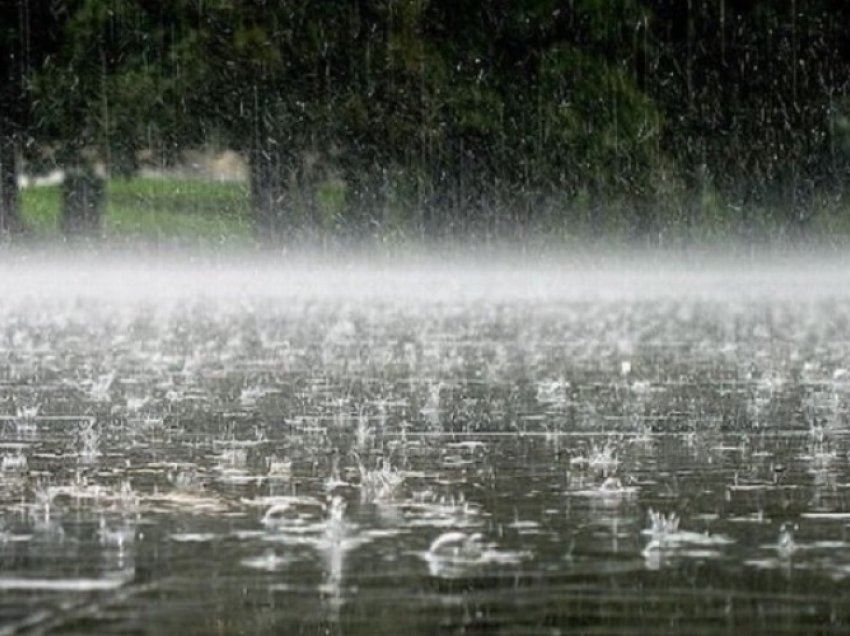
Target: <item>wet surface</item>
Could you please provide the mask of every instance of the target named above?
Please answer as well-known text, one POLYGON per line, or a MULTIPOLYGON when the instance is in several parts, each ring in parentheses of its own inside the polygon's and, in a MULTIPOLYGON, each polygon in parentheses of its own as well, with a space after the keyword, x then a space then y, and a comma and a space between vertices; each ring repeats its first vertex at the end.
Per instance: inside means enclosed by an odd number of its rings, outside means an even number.
POLYGON ((850 426, 850 301, 833 291, 808 298, 663 296, 585 299, 578 297, 405 300, 318 295, 143 298, 116 302, 90 295, 5 298, 0 311, 0 633, 165 633, 526 634, 762 631, 772 633, 844 632, 850 621, 850 426))

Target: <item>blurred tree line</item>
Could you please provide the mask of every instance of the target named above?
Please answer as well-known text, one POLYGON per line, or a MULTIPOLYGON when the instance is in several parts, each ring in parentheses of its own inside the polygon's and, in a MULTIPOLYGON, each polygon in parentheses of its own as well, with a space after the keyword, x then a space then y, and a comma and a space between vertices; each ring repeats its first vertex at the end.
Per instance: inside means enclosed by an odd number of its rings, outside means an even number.
POLYGON ((615 227, 635 238, 656 240, 659 235, 697 236, 705 225, 747 235, 762 222, 791 234, 803 231, 829 201, 841 202, 850 166, 850 4, 839 0, 333 0, 0 0, 0 230, 13 233, 21 227, 15 176, 23 162, 30 172, 57 165, 65 170, 63 226, 68 233, 97 231, 103 191, 98 165, 112 175, 133 175, 143 157, 164 166, 178 162, 182 149, 204 147, 237 149, 249 164, 251 201, 260 237, 339 234, 363 237, 390 228, 437 238, 458 231, 486 237, 541 226, 601 235, 615 227))

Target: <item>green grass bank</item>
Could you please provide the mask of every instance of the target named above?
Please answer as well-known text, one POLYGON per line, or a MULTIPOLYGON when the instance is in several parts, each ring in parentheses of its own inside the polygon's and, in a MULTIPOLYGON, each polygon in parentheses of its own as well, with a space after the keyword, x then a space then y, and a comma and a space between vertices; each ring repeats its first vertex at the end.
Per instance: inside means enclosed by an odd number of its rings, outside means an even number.
MULTIPOLYGON (((177 178, 135 177, 128 179, 111 179, 107 181, 103 225, 104 238, 108 240, 199 244, 249 244, 254 237, 250 211, 247 183, 177 178)), ((27 187, 21 190, 21 204, 23 220, 37 241, 60 238, 61 185, 27 187)))
MULTIPOLYGON (((594 204, 587 197, 566 195, 540 199, 524 214, 524 222, 517 222, 515 209, 493 209, 491 218, 502 219, 488 227, 470 227, 457 233, 450 227, 446 238, 454 236, 465 245, 500 243, 561 248, 591 249, 635 246, 667 248, 685 246, 722 247, 748 245, 779 247, 798 244, 846 248, 850 234, 850 208, 839 198, 821 198, 803 227, 789 222, 776 205, 752 205, 744 216, 740 207, 732 205, 711 191, 687 204, 682 193, 670 193, 648 208, 657 220, 657 231, 637 238, 634 231, 635 208, 627 200, 615 198, 594 204)), ((211 246, 246 247, 257 245, 247 183, 179 177, 138 176, 130 178, 115 178, 107 181, 102 238, 118 245, 135 243, 203 247, 211 246)), ((422 240, 420 214, 400 196, 389 196, 382 210, 370 210, 374 238, 378 244, 397 249, 412 249, 422 240)), ((21 190, 22 217, 34 242, 60 241, 61 185, 27 187, 21 190)), ((344 227, 345 186, 332 181, 317 188, 317 213, 312 238, 316 246, 334 246, 336 232, 344 227)), ((298 237, 298 244, 311 240, 308 235, 298 237)))

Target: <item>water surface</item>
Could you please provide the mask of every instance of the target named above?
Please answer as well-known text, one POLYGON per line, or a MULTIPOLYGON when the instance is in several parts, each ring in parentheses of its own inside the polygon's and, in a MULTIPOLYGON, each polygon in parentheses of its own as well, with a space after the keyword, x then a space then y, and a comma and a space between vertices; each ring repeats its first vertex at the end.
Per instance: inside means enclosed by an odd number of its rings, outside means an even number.
POLYGON ((850 392, 850 278, 839 268, 776 267, 762 270, 543 267, 341 268, 258 264, 235 267, 4 264, 0 300, 0 633, 93 633, 516 634, 685 632, 689 633, 846 631, 850 615, 850 477, 847 409, 850 392))

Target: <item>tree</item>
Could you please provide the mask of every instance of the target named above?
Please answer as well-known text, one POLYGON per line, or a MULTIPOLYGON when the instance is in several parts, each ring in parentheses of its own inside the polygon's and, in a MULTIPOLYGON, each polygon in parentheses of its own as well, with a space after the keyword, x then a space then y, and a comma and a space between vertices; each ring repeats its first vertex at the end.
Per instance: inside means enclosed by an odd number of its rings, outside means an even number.
POLYGON ((29 93, 39 149, 50 148, 52 161, 64 169, 62 226, 67 234, 98 234, 105 191, 102 174, 131 174, 137 167, 137 154, 140 146, 167 148, 185 119, 176 115, 170 103, 180 95, 169 56, 176 20, 181 17, 181 3, 150 4, 141 0, 77 0, 55 5, 52 16, 58 25, 54 54, 45 57, 32 76, 29 93))
MULTIPOLYGON (((260 238, 297 240, 306 234, 334 229, 363 237, 404 208, 407 223, 434 237, 457 230, 484 234, 532 221, 538 202, 550 198, 591 200, 599 214, 591 222, 602 231, 611 201, 628 201, 628 222, 635 237, 655 237, 666 223, 658 204, 672 180, 693 200, 709 182, 729 200, 786 203, 784 223, 802 226, 810 215, 807 201, 824 188, 842 189, 850 159, 846 92, 850 82, 850 47, 834 16, 850 17, 850 7, 832 0, 768 2, 728 0, 573 0, 523 0, 506 5, 492 0, 355 0, 344 3, 297 0, 290 2, 79 0, 63 3, 32 0, 2 4, 3 75, 0 168, 8 184, 16 148, 49 152, 66 170, 66 229, 96 232, 102 189, 96 166, 116 175, 134 171, 139 149, 153 149, 168 161, 183 147, 213 143, 240 151, 249 162, 252 205, 260 238), (332 177, 343 183, 344 213, 331 219, 317 202, 319 183, 332 177), (33 11, 49 26, 33 37, 33 11)), ((567 205, 559 209, 563 225, 575 222, 567 205)), ((6 186, 1 210, 16 208, 6 186)))
POLYGON ((55 23, 47 2, 28 2, 24 0, 8 0, 0 4, 0 234, 23 230, 18 199, 17 178, 19 170, 18 159, 31 127, 29 104, 28 83, 32 72, 53 49, 55 23))

